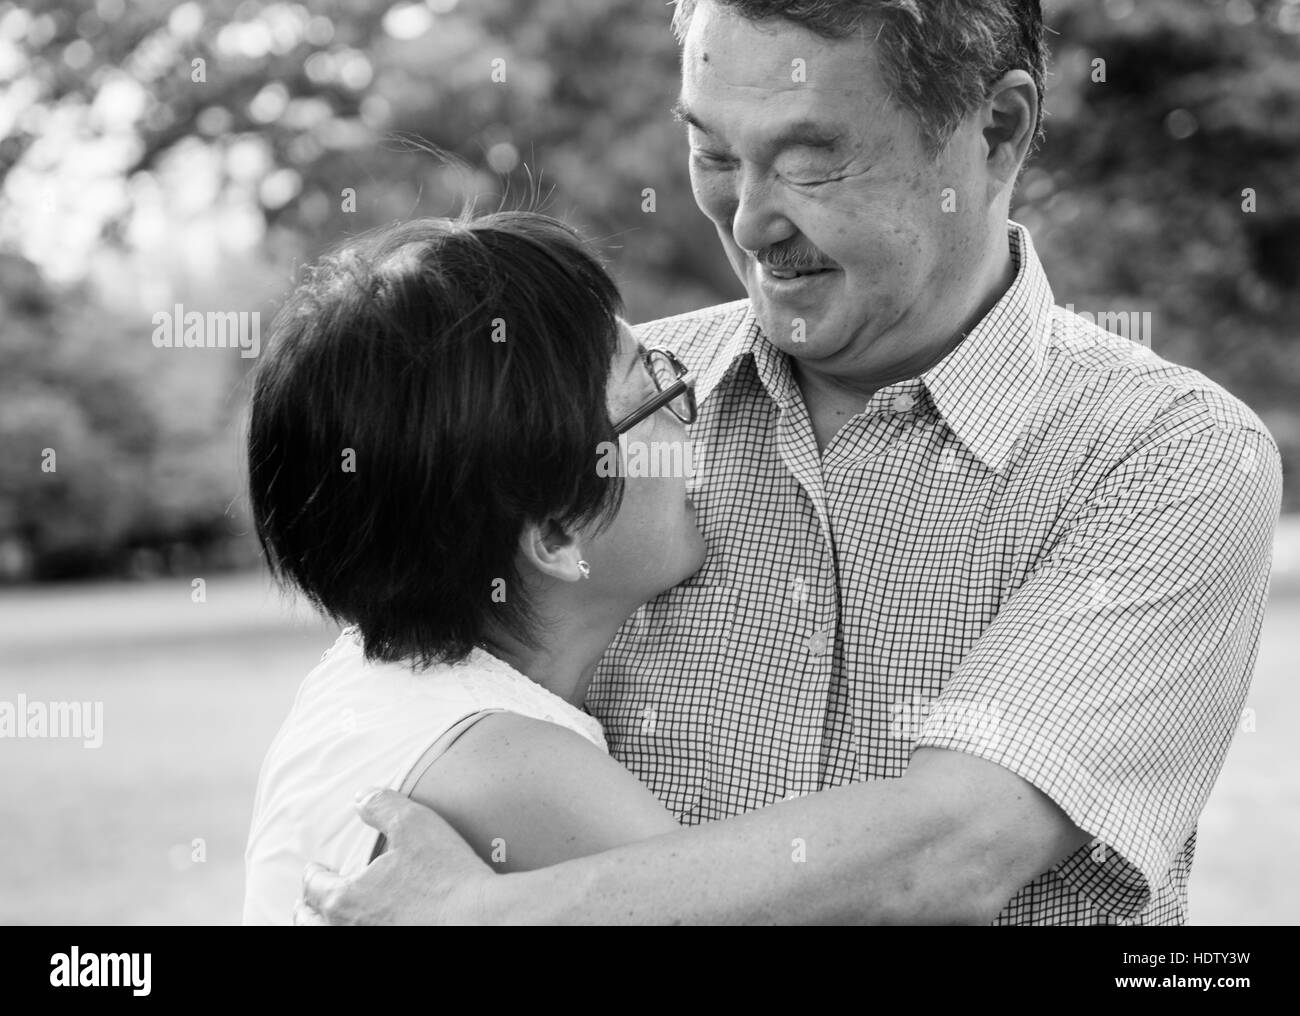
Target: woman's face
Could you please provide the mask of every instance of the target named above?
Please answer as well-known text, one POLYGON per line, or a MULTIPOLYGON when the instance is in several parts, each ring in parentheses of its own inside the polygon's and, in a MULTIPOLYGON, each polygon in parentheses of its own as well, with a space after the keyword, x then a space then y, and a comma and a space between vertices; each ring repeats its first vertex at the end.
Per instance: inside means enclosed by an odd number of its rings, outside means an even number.
MULTIPOLYGON (((695 520, 695 509, 687 495, 685 466, 692 463, 684 424, 665 406, 623 434, 623 451, 616 459, 624 469, 624 495, 619 513, 609 526, 583 545, 584 555, 591 568, 591 576, 583 585, 593 597, 625 602, 634 595, 636 606, 689 577, 702 566, 706 546, 695 520), (640 454, 644 468, 637 468, 632 459, 640 454)), ((619 346, 613 361, 606 394, 611 419, 617 421, 653 397, 658 391, 642 357, 643 350, 628 325, 620 320, 619 346)))

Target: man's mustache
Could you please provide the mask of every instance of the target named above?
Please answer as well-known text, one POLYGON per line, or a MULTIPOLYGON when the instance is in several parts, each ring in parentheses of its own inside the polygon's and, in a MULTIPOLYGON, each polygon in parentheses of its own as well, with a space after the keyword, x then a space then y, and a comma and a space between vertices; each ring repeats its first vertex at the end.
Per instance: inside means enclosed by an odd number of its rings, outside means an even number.
POLYGON ((771 269, 789 271, 804 271, 832 267, 835 262, 814 249, 803 248, 799 246, 778 245, 754 252, 753 256, 760 263, 771 269))

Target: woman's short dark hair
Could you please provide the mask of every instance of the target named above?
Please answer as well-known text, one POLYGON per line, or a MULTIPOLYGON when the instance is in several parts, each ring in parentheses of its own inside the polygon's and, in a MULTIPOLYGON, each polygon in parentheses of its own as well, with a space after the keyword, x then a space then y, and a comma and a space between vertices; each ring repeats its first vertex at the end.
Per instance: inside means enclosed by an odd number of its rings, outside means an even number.
POLYGON ((535 645, 539 621, 524 594, 514 563, 524 525, 554 518, 566 526, 605 525, 617 511, 623 490, 617 478, 601 478, 595 467, 597 444, 615 440, 606 402, 606 385, 618 338, 619 295, 613 281, 576 232, 555 219, 529 212, 501 212, 476 218, 418 220, 372 232, 346 244, 319 262, 279 312, 254 377, 248 445, 251 506, 258 537, 274 575, 295 585, 331 618, 360 627, 367 659, 428 664, 462 659, 494 624, 535 645))

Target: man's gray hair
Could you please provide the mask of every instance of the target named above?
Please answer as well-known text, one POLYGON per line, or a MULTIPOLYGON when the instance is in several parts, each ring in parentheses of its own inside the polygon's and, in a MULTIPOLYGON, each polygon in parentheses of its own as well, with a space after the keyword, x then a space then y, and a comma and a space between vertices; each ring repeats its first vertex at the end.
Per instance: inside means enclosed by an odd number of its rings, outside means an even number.
MULTIPOLYGON (((825 38, 840 39, 868 32, 880 43, 880 58, 887 85, 899 103, 914 115, 930 157, 937 156, 964 117, 988 97, 989 87, 1011 69, 1023 69, 1032 76, 1038 92, 1038 117, 1034 127, 1034 141, 1041 140, 1047 52, 1039 0, 712 0, 753 22, 780 18, 800 25, 825 38)), ((679 42, 685 37, 697 0, 676 0, 672 28, 679 42)))

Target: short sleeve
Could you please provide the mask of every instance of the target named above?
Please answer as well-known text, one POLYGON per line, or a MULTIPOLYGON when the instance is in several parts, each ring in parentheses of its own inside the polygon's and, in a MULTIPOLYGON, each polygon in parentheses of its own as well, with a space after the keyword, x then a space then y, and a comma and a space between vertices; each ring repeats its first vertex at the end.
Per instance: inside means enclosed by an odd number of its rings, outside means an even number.
POLYGON ((1141 912, 1192 834, 1238 723, 1253 669, 1267 588, 1273 533, 1280 505, 1281 471, 1277 448, 1266 432, 1215 424, 1146 446, 1116 465, 1094 491, 1041 564, 1010 598, 946 683, 916 745, 962 751, 1001 765, 1047 794, 1078 826, 1110 849, 1092 851, 1097 864, 1068 860, 1057 872, 1110 917, 1127 920, 1141 912))

